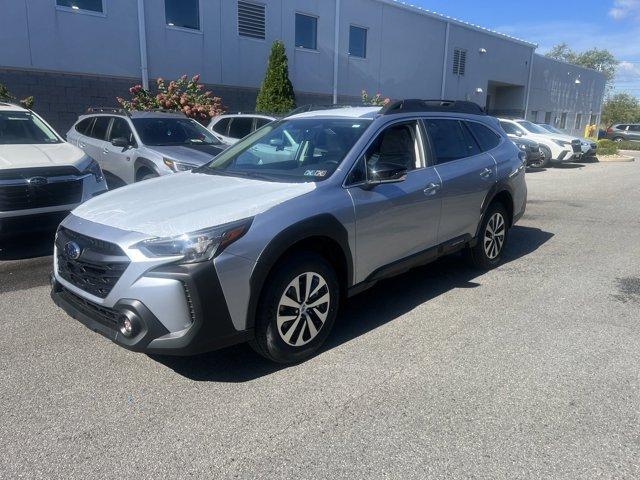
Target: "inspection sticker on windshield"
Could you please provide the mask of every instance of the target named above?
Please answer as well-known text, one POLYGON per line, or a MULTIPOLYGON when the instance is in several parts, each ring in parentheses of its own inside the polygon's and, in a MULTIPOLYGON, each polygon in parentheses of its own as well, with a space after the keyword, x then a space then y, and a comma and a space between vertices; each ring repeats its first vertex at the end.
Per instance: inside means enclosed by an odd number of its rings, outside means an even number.
POLYGON ((304 176, 324 177, 326 176, 327 172, 327 170, 307 170, 304 172, 304 176))

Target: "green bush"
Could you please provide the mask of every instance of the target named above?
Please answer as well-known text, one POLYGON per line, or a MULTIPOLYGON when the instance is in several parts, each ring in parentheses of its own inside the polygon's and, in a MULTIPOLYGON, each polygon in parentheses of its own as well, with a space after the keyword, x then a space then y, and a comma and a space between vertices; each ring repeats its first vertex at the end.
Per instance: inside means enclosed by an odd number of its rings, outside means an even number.
POLYGON ((619 149, 624 150, 633 150, 640 151, 640 142, 636 141, 623 141, 618 144, 619 149))
POLYGON ((257 97, 256 107, 256 111, 260 112, 278 114, 286 113, 295 108, 295 96, 293 87, 288 74, 288 61, 284 44, 282 41, 275 41, 272 46, 264 79, 257 97))
POLYGON ((614 155, 618 154, 619 147, 618 143, 608 139, 598 140, 598 145, 596 155, 614 155))

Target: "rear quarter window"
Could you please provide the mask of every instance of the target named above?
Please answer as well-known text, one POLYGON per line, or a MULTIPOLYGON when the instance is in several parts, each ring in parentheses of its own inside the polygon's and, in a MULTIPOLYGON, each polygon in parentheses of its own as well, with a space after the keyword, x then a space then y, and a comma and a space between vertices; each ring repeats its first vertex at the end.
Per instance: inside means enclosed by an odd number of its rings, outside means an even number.
POLYGON ((93 116, 92 118, 88 118, 83 120, 79 122, 75 125, 75 130, 79 133, 85 135, 86 135, 89 130, 90 132, 91 125, 94 119, 93 116))
POLYGON ((483 152, 491 150, 499 145, 501 137, 491 129, 479 123, 470 121, 465 123, 474 136, 480 147, 483 152))
POLYGON ((231 118, 229 117, 220 120, 212 126, 212 131, 222 135, 226 135, 228 130, 229 122, 230 124, 231 118))

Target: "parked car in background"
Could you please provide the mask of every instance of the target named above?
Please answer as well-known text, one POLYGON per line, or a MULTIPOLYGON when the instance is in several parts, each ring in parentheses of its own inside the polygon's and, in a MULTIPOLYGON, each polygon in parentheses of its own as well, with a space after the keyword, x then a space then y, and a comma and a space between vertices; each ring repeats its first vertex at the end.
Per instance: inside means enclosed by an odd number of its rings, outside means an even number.
POLYGON ((511 136, 510 138, 517 147, 526 154, 527 167, 528 166, 535 168, 542 168, 548 165, 549 159, 541 149, 539 144, 536 142, 523 137, 511 136))
POLYGON ((209 162, 225 148, 207 129, 194 120, 176 112, 158 111, 127 111, 120 109, 92 108, 89 113, 80 117, 67 133, 67 140, 82 149, 88 155, 100 164, 109 181, 114 184, 128 184, 176 172, 186 171, 209 162))
POLYGON ((35 112, 10 103, 0 102, 0 237, 33 231, 52 229, 74 208, 81 203, 106 191, 107 187, 99 165, 76 147, 66 142, 35 112))
POLYGON ((262 114, 239 113, 233 114, 224 114, 213 118, 209 123, 208 127, 214 134, 219 141, 227 145, 232 145, 256 130, 276 119, 276 117, 262 114))
POLYGON ((501 126, 506 133, 512 137, 523 137, 539 143, 541 149, 550 162, 560 162, 569 161, 581 154, 581 144, 579 139, 562 134, 553 134, 541 127, 529 121, 521 119, 506 119, 499 119, 501 126))
POLYGON ((615 124, 607 129, 606 138, 615 141, 619 142, 624 141, 640 141, 640 124, 615 124))
MULTIPOLYGON (((595 157, 597 149, 597 142, 585 137, 579 138, 581 145, 581 156, 585 158, 595 157)), ((557 134, 566 135, 563 131, 551 125, 547 124, 536 124, 553 134, 557 134)))
POLYGON ((473 103, 409 100, 381 108, 371 107, 309 112, 273 122, 233 146, 201 168, 128 187, 92 201, 75 210, 60 226, 55 247, 52 299, 70 315, 125 348, 159 354, 193 354, 248 340, 261 355, 279 363, 299 362, 315 354, 330 333, 342 298, 362 291, 381 280, 461 249, 474 266, 486 269, 499 266, 511 227, 524 214, 527 196, 524 156, 490 116, 473 103), (283 144, 285 137, 296 139, 296 145, 275 160, 269 147, 283 144))

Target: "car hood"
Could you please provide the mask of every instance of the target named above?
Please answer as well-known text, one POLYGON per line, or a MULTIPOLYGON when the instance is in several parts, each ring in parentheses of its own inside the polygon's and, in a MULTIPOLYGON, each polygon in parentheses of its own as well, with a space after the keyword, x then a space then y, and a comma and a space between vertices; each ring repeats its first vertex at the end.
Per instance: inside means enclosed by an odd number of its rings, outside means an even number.
POLYGON ((235 177, 185 172, 149 180, 118 189, 94 198, 72 211, 75 216, 94 222, 155 237, 167 237, 195 231, 255 216, 279 204, 314 190, 315 183, 282 183, 235 177))
POLYGON ((183 162, 198 166, 208 163, 216 156, 223 151, 226 147, 222 145, 182 145, 178 146, 157 146, 149 147, 160 154, 172 160, 183 162))
POLYGON ((82 169, 87 158, 81 150, 68 143, 64 142, 56 144, 20 144, 0 145, 0 170, 43 167, 62 166, 72 166, 82 169))

